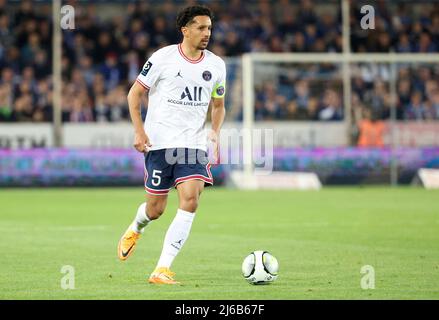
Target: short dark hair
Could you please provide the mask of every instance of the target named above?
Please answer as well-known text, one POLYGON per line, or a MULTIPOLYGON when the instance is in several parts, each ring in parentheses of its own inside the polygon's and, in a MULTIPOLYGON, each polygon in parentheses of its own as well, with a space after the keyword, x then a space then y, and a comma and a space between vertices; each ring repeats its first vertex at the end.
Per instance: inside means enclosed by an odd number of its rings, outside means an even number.
POLYGON ((188 7, 187 7, 178 14, 176 21, 176 23, 178 30, 181 30, 181 28, 193 22, 193 18, 197 16, 208 16, 211 20, 213 17, 213 15, 211 11, 208 7, 200 5, 196 5, 188 7))

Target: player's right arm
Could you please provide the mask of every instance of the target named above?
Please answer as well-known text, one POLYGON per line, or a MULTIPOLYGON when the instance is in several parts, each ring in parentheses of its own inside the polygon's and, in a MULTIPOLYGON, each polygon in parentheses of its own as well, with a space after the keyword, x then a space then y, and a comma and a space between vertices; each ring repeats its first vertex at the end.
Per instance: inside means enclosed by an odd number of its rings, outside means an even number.
POLYGON ((136 150, 143 153, 143 152, 147 151, 146 147, 151 147, 149 139, 144 129, 143 122, 141 116, 141 100, 143 95, 149 91, 136 81, 135 81, 129 92, 127 97, 130 115, 134 128, 134 141, 133 145, 136 150))
POLYGON ((148 151, 148 148, 152 146, 147 135, 145 132, 140 112, 142 96, 146 93, 148 93, 151 87, 154 86, 160 77, 161 71, 161 61, 162 53, 159 53, 160 50, 151 55, 151 56, 146 62, 136 80, 130 90, 128 96, 129 109, 132 122, 134 126, 135 133, 134 142, 134 146, 137 151, 142 152, 148 151))

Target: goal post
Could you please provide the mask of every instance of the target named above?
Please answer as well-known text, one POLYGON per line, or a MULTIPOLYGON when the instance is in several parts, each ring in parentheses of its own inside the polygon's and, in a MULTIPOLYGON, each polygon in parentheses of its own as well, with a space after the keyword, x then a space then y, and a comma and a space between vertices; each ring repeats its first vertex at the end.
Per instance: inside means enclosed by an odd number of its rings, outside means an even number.
MULTIPOLYGON (((424 63, 437 64, 439 61, 439 54, 431 54, 415 53, 411 54, 389 53, 352 53, 348 52, 338 53, 249 53, 243 54, 242 59, 243 117, 242 128, 247 132, 252 132, 255 126, 255 106, 256 102, 255 91, 255 81, 260 77, 255 73, 256 67, 266 64, 333 64, 339 66, 342 80, 344 114, 342 122, 345 128, 346 135, 349 141, 350 130, 352 123, 351 115, 352 107, 351 94, 352 88, 351 77, 353 64, 380 64, 385 63, 389 65, 390 74, 389 79, 390 94, 392 103, 391 108, 391 123, 396 123, 396 108, 397 94, 396 90, 397 76, 396 66, 400 63, 409 64, 424 63)), ((251 134, 243 136, 243 157, 249 161, 244 161, 242 174, 242 179, 249 181, 253 181, 255 172, 252 135, 251 134)), ((391 185, 397 185, 397 157, 392 155, 391 167, 391 185)), ((395 132, 395 126, 391 124, 391 144, 392 154, 396 147, 395 132)))

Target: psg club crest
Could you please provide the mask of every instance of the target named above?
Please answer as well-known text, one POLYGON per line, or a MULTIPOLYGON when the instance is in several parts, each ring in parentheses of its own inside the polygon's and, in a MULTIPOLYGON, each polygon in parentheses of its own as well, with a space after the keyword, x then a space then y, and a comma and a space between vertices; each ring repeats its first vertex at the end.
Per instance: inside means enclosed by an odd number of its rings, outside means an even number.
POLYGON ((202 76, 205 81, 209 81, 211 79, 212 75, 210 71, 204 71, 202 75, 202 76))

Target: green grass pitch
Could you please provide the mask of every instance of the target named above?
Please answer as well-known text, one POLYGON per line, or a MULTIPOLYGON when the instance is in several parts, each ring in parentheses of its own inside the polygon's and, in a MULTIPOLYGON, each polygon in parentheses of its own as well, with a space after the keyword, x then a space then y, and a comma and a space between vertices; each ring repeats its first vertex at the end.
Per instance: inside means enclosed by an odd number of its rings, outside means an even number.
POLYGON ((182 284, 178 286, 155 286, 147 283, 146 278, 155 266, 160 253, 165 232, 177 209, 177 192, 172 191, 164 216, 148 226, 133 255, 125 262, 119 261, 116 254, 117 242, 133 218, 138 205, 144 200, 142 188, 74 189, 0 189, 0 299, 249 299, 439 299, 439 192, 417 188, 351 187, 347 188, 327 188, 317 192, 283 191, 241 191, 218 188, 207 189, 203 194, 190 237, 172 266, 182 284), (279 278, 275 283, 265 286, 254 286, 246 283, 240 273, 242 259, 252 251, 258 249, 268 250, 279 259, 280 267, 279 278), (363 265, 371 265, 375 272, 375 289, 363 290, 360 285, 363 275, 359 272, 363 265), (72 265, 75 271, 75 290, 63 290, 60 283, 64 275, 61 271, 63 265, 72 265))

